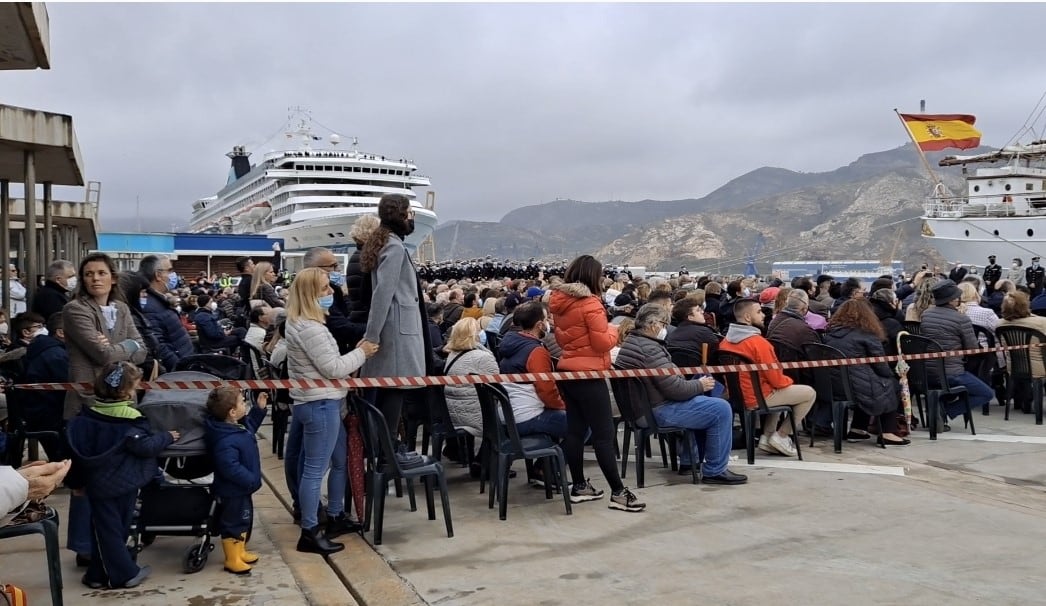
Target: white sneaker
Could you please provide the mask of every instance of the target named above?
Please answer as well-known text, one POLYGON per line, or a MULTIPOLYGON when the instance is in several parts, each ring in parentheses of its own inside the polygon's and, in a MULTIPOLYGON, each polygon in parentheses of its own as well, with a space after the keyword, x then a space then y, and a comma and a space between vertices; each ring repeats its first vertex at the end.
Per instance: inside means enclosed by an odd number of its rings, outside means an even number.
POLYGON ((760 437, 758 444, 758 450, 767 454, 778 454, 778 452, 773 446, 769 437, 764 435, 760 437))
POLYGON ((770 436, 769 445, 779 453, 785 456, 792 457, 797 456, 796 448, 789 437, 782 437, 779 433, 775 432, 770 436))

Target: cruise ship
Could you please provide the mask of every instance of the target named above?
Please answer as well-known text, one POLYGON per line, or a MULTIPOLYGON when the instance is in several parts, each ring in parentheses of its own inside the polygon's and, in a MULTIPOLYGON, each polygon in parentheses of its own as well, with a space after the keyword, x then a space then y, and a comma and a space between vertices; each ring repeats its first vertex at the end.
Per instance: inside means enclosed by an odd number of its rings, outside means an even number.
POLYGON ((250 153, 245 146, 236 146, 226 155, 232 160, 227 184, 215 195, 196 200, 192 208, 190 231, 196 233, 258 234, 284 239, 286 251, 300 251, 322 245, 343 252, 356 246, 348 235, 352 224, 357 217, 375 212, 381 196, 392 193, 408 196, 415 214, 415 230, 405 241, 413 252, 431 236, 437 223, 433 192, 429 191, 424 204, 418 201, 414 189, 430 187, 430 178, 417 173, 417 168, 411 160, 361 152, 354 137, 348 149, 340 149, 341 137, 335 133, 319 136, 309 112, 294 107, 280 140, 283 150, 267 152, 259 163, 251 164, 250 153))
POLYGON ((923 234, 949 261, 983 265, 989 255, 995 255, 999 263, 1006 266, 1012 258, 1020 258, 1026 266, 1032 257, 1046 255, 1046 140, 1039 140, 1027 145, 1008 146, 993 152, 964 156, 947 156, 938 163, 942 166, 961 166, 967 190, 960 195, 953 195, 940 185, 924 203, 923 234), (972 174, 969 165, 974 165, 972 174))

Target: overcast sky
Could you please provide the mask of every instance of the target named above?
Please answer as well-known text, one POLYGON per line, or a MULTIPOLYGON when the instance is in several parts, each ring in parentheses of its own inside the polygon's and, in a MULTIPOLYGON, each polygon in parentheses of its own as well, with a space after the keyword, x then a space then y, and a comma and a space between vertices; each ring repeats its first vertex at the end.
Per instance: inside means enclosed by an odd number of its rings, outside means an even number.
MULTIPOLYGON (((596 5, 107 4, 49 4, 52 70, 0 73, 0 102, 72 114, 89 180, 102 181, 104 230, 134 213, 136 195, 152 228, 187 225, 192 202, 223 187, 229 167, 224 155, 234 144, 258 144, 282 125, 289 105, 309 106, 315 119, 347 138, 357 136, 364 151, 412 159, 431 180, 441 219, 496 220, 511 209, 563 197, 590 201, 698 198, 738 175, 767 164, 802 171, 826 171, 849 163, 863 153, 893 148, 907 139, 891 108, 917 112, 919 98, 928 99, 928 111, 974 113, 987 145, 1004 145, 1022 126, 1044 91, 1041 32, 1046 13, 1044 5, 596 5)), ((82 189, 59 192, 66 198, 82 198, 82 189)))

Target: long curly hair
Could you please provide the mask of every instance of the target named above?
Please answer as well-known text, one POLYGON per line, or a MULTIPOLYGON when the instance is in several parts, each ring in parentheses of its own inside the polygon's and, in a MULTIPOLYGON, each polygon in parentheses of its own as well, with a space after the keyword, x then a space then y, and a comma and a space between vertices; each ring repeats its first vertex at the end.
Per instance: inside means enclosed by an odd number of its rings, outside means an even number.
POLYGON ((378 216, 380 223, 369 235, 363 245, 360 258, 362 269, 366 272, 372 272, 377 268, 379 252, 388 242, 391 233, 406 234, 407 220, 410 204, 408 197, 398 194, 386 194, 380 199, 378 207, 378 216))
POLYGON ((927 275, 919 284, 915 291, 915 297, 911 305, 914 309, 917 317, 921 319, 923 312, 927 309, 935 305, 935 299, 932 290, 940 281, 937 277, 927 275))
POLYGON ((880 341, 885 341, 886 335, 882 326, 870 305, 866 300, 852 299, 843 304, 836 313, 832 314, 828 324, 829 329, 837 327, 845 327, 872 334, 880 341))

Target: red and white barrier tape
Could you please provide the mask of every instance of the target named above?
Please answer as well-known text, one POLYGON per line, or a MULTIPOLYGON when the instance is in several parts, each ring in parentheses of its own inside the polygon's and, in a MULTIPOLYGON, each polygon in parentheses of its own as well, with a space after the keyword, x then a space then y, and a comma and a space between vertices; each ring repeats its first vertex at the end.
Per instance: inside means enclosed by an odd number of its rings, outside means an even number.
MULTIPOLYGON (((405 388, 444 385, 467 385, 481 383, 525 383, 539 381, 558 381, 640 377, 660 377, 676 375, 735 373, 753 371, 804 369, 895 362, 902 358, 907 361, 935 359, 1030 348, 1029 344, 921 354, 881 356, 848 359, 688 367, 662 369, 641 369, 508 374, 328 379, 242 380, 207 380, 179 381, 159 380, 141 383, 142 389, 170 389, 174 390, 209 389, 221 386, 229 386, 242 389, 389 388, 405 388)), ((17 385, 19 389, 39 391, 92 390, 92 383, 38 383, 17 385)))

